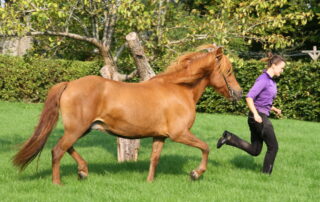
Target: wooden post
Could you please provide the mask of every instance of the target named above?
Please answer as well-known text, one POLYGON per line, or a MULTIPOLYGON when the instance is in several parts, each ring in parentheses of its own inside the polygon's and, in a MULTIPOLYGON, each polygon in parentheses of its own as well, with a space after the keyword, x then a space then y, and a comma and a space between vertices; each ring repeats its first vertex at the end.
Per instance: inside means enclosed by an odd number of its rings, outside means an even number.
POLYGON ((315 61, 319 58, 320 54, 320 51, 318 51, 316 46, 313 46, 313 50, 303 50, 302 53, 308 53, 311 58, 315 61))
MULTIPOLYGON (((126 37, 127 42, 130 49, 133 57, 135 61, 141 81, 144 81, 149 79, 154 76, 155 76, 155 74, 148 61, 144 53, 144 51, 139 39, 137 33, 133 32, 130 32, 126 37)), ((137 161, 138 157, 138 153, 140 145, 140 139, 131 139, 117 138, 117 146, 118 158, 118 162, 131 161, 137 161)))

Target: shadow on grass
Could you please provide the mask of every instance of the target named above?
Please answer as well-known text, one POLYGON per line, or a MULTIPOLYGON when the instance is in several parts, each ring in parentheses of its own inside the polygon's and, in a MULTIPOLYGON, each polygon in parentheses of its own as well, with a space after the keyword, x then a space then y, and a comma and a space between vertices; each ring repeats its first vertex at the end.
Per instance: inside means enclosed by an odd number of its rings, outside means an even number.
POLYGON ((1 152, 8 151, 8 149, 12 148, 16 148, 18 147, 13 145, 15 144, 14 141, 5 139, 0 139, 0 150, 1 152))
MULTIPOLYGON (((193 156, 171 154, 167 155, 161 155, 157 169, 157 173, 184 175, 188 174, 193 169, 197 167, 201 160, 201 154, 193 156), (195 162, 193 166, 190 170, 186 171, 183 170, 184 165, 190 161, 195 162)), ((139 160, 136 162, 117 163, 116 161, 113 163, 88 163, 89 173, 103 174, 108 173, 117 173, 121 172, 125 173, 130 172, 145 172, 147 176, 150 160, 139 160)), ((116 160, 117 156, 117 149, 116 138, 108 134, 95 131, 93 131, 77 141, 74 146, 76 150, 79 148, 93 148, 100 147, 104 149, 115 157, 116 160)), ((49 137, 45 147, 50 149, 56 145, 58 141, 63 135, 63 129, 56 129, 49 137)), ((23 180, 34 180, 43 177, 51 176, 52 170, 50 169, 43 170, 30 175, 23 175, 19 178, 23 180)), ((69 176, 77 174, 77 165, 75 162, 66 166, 62 164, 60 170, 62 176, 69 176)), ((152 138, 146 138, 141 140, 141 147, 148 148, 139 151, 139 156, 143 152, 151 153, 152 142, 152 138)), ((3 144, 8 146, 21 143, 25 140, 18 136, 14 141, 3 141, 3 144)), ((211 167, 219 166, 218 162, 210 159, 208 163, 211 167)))
MULTIPOLYGON (((143 161, 132 162, 116 163, 118 162, 110 163, 92 163, 88 164, 89 172, 89 176, 93 173, 100 175, 103 175, 107 173, 124 173, 125 176, 129 172, 135 173, 142 172, 146 173, 146 178, 149 168, 149 160, 141 160, 143 161)), ((175 155, 162 155, 158 165, 156 173, 161 174, 188 175, 190 171, 186 171, 183 169, 184 165, 190 161, 198 161, 199 159, 195 157, 175 155)), ((18 178, 24 180, 36 180, 40 178, 51 176, 53 170, 47 169, 35 173, 31 175, 24 175, 18 178)), ((60 169, 61 177, 68 176, 77 175, 77 166, 75 162, 74 164, 62 165, 60 169)), ((211 160, 210 164, 214 164, 216 166, 218 162, 212 162, 211 160)))
POLYGON ((231 162, 234 166, 238 168, 251 170, 258 171, 261 169, 261 165, 260 165, 255 162, 253 157, 248 155, 237 155, 239 156, 235 156, 231 161, 231 162))
MULTIPOLYGON (((117 151, 116 138, 106 133, 104 133, 95 131, 89 133, 83 137, 77 140, 77 141, 74 145, 75 149, 79 148, 80 147, 101 147, 105 149, 116 157, 117 157, 117 151)), ((4 145, 0 149, 0 151, 5 151, 9 149, 15 150, 16 153, 21 147, 25 141, 27 141, 31 136, 31 135, 24 138, 18 135, 14 134, 10 136, 13 136, 17 138, 12 138, 8 140, 4 139, 0 139, 0 145, 4 145)), ((58 143, 59 139, 63 136, 64 130, 60 129, 55 129, 50 135, 45 145, 45 148, 49 148, 50 150, 58 143)))

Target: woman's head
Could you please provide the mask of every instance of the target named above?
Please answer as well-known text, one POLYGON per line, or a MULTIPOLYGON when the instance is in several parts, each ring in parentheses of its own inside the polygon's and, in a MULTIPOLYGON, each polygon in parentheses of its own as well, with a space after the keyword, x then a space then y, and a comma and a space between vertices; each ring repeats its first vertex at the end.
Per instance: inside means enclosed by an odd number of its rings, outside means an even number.
POLYGON ((281 73, 282 73, 285 66, 285 59, 278 55, 273 55, 272 53, 268 53, 268 57, 263 61, 267 61, 267 70, 270 74, 271 72, 273 76, 279 77, 281 73))

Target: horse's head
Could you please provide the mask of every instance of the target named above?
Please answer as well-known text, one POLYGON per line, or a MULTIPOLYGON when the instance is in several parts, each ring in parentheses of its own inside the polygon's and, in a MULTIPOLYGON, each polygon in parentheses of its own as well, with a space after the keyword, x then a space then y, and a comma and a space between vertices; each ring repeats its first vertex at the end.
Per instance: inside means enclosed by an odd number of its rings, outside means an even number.
POLYGON ((212 52, 215 58, 215 60, 213 63, 213 70, 211 73, 209 80, 209 85, 213 86, 216 91, 227 98, 233 101, 236 101, 241 99, 242 95, 242 90, 235 77, 233 73, 232 66, 232 65, 228 58, 223 54, 222 47, 217 47, 219 48, 215 48, 212 52))

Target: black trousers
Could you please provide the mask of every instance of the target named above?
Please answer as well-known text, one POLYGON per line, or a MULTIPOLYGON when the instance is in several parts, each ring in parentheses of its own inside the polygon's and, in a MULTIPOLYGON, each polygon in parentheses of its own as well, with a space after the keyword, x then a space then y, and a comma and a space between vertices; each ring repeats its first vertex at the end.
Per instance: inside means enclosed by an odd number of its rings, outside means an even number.
POLYGON ((254 120, 253 114, 249 111, 248 118, 248 123, 250 128, 251 134, 251 144, 243 140, 234 134, 228 132, 230 136, 225 144, 236 147, 245 151, 251 155, 258 156, 261 152, 264 141, 267 146, 267 151, 265 156, 264 161, 262 172, 271 174, 278 149, 278 143, 274 131, 272 124, 268 118, 265 114, 258 112, 264 122, 259 123, 254 120))

